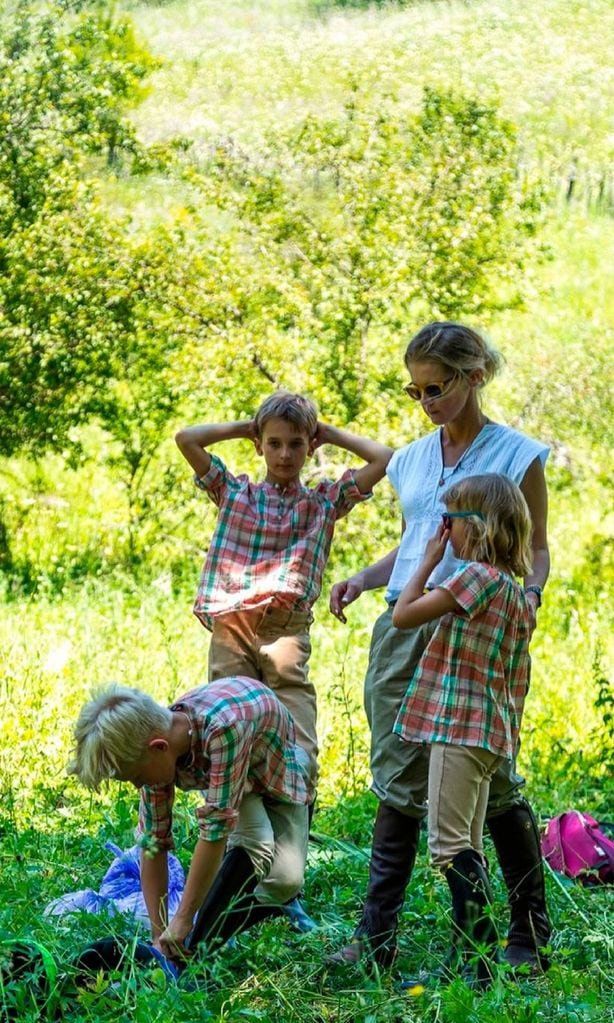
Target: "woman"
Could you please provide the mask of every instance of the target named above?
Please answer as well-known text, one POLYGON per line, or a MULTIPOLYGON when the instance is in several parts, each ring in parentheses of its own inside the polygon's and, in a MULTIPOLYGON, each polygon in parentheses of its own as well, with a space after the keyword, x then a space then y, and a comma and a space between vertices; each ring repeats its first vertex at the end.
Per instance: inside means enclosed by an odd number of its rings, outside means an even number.
MULTIPOLYGON (((409 681, 432 634, 434 622, 399 632, 391 621, 396 600, 419 565, 427 540, 433 535, 446 509, 441 499, 445 487, 464 478, 486 472, 502 473, 518 484, 528 504, 533 528, 532 543, 533 569, 524 578, 525 591, 538 608, 550 567, 546 532, 547 498, 544 470, 548 447, 506 426, 492 422, 482 411, 478 394, 500 369, 501 357, 475 330, 455 322, 435 322, 420 330, 409 344, 404 357, 411 379, 405 389, 410 399, 418 401, 437 430, 395 452, 386 471, 400 498, 403 514, 403 532, 400 545, 379 561, 331 588, 330 611, 345 623, 345 609, 365 591, 386 586, 387 610, 378 618, 373 631, 365 688, 365 707, 371 731, 372 788, 379 801, 373 835, 368 890, 361 917, 351 943, 329 958, 334 965, 355 964, 370 950, 379 966, 390 966, 395 957, 397 922, 417 852, 420 823, 426 812, 423 795, 428 777, 428 747, 407 745, 392 730, 409 681)), ((549 966, 541 950, 550 938, 538 828, 531 807, 521 793, 524 780, 507 760, 492 777, 486 820, 508 890, 511 916, 505 959, 511 965, 549 966)), ((426 582, 429 589, 451 574, 457 564, 450 546, 426 582)))

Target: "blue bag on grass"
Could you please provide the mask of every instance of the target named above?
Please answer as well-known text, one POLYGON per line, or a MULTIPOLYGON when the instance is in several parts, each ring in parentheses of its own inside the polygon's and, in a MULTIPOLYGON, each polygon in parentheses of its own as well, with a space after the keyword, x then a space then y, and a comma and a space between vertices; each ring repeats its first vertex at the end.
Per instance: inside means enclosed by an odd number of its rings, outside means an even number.
MULTIPOLYGON (((104 876, 98 892, 88 889, 68 893, 54 900, 45 907, 44 915, 61 916, 80 911, 96 914, 103 912, 113 913, 127 913, 133 915, 135 920, 148 924, 149 919, 142 892, 140 876, 140 862, 141 848, 135 845, 124 852, 112 842, 107 842, 104 847, 112 852, 115 858, 104 876)), ((169 882, 168 903, 169 916, 173 916, 178 908, 185 883, 184 872, 180 862, 172 853, 168 855, 169 882)))

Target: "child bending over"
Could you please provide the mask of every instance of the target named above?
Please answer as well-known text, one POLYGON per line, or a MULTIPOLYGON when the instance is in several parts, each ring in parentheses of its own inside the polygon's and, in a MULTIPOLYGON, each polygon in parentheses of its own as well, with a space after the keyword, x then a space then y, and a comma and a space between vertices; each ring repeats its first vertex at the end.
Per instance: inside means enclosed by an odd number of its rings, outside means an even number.
POLYGON ((311 793, 315 790, 317 775, 316 691, 308 676, 312 607, 319 594, 336 522, 367 496, 384 474, 392 449, 318 421, 316 406, 306 397, 281 391, 265 399, 252 420, 189 427, 178 432, 175 441, 194 471, 196 483, 219 508, 217 523, 200 580, 193 612, 212 633, 209 655, 209 680, 236 674, 257 678, 274 690, 295 721, 298 742, 309 756, 311 793), (346 470, 337 481, 323 480, 311 489, 301 483, 300 475, 307 458, 322 444, 333 444, 363 458, 367 464, 358 470, 346 470), (247 475, 234 476, 220 459, 206 450, 211 444, 234 438, 249 439, 266 462, 265 481, 253 483, 247 475))
POLYGON ((294 725, 288 712, 268 687, 250 678, 228 677, 190 691, 166 709, 140 690, 113 684, 82 707, 75 729, 76 754, 67 771, 92 788, 105 779, 129 782, 140 790, 139 830, 144 848, 141 858, 141 879, 155 945, 166 957, 175 958, 184 945, 189 952, 201 940, 226 939, 254 922, 280 912, 279 907, 296 895, 302 885, 308 842, 308 816, 307 757, 295 743, 294 725), (168 884, 167 853, 172 847, 172 808, 176 789, 203 791, 207 802, 198 809, 199 833, 179 909, 169 922, 165 913, 168 884))
POLYGON ((434 619, 440 619, 411 680, 393 730, 407 742, 430 744, 428 783, 428 844, 433 863, 444 872, 452 896, 453 946, 457 953, 450 957, 449 968, 461 968, 478 942, 487 948, 478 960, 475 975, 466 967, 469 977, 480 986, 488 985, 498 937, 486 909, 491 897, 483 851, 482 836, 490 779, 502 758, 514 758, 529 676, 529 646, 539 594, 524 591, 514 578, 531 571, 531 522, 527 504, 518 486, 502 474, 486 474, 466 478, 449 487, 443 496, 447 510, 435 535, 428 541, 421 564, 399 598, 393 613, 393 623, 398 629, 413 628, 434 619), (448 542, 463 565, 429 592, 423 590, 434 568, 442 559, 448 542))

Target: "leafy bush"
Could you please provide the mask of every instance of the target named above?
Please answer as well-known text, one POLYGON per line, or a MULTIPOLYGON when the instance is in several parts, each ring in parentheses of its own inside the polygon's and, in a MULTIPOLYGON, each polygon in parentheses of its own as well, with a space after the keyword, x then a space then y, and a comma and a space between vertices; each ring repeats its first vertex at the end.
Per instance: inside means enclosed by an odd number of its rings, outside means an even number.
POLYGON ((518 300, 517 286, 526 256, 526 238, 535 232, 540 194, 534 189, 524 194, 516 179, 516 140, 514 128, 492 108, 462 96, 426 89, 420 114, 401 118, 393 99, 375 111, 358 87, 347 98, 344 115, 335 121, 310 116, 292 132, 270 134, 266 148, 254 156, 231 144, 218 144, 201 167, 186 172, 206 204, 230 213, 238 229, 232 259, 236 268, 232 299, 239 313, 231 322, 237 344, 238 366, 248 372, 252 362, 267 366, 271 378, 309 389, 319 399, 325 413, 349 421, 359 418, 385 392, 397 384, 395 333, 402 329, 408 318, 476 314, 518 300), (389 377, 381 367, 395 366, 389 377))
POLYGON ((1 452, 6 455, 22 448, 60 447, 67 442, 70 427, 104 408, 103 382, 115 374, 125 357, 117 339, 133 330, 130 281, 135 279, 135 260, 125 238, 125 224, 114 224, 100 205, 95 190, 84 181, 88 154, 105 152, 112 162, 120 152, 138 149, 126 109, 144 95, 142 81, 156 64, 136 42, 129 23, 95 7, 58 1, 45 5, 26 0, 6 6, 0 26, 0 102, 3 130, 0 136, 0 387, 1 452))

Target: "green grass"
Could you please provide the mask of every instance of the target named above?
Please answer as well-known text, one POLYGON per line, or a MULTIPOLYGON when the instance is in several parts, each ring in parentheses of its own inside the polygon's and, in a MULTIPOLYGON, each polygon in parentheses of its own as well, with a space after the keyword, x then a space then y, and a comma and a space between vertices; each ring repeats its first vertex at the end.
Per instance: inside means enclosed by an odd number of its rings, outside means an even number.
MULTIPOLYGON (((4 658, 0 702, 5 737, 2 752, 3 801, 0 813, 3 904, 0 914, 0 928, 7 933, 32 934, 49 946, 62 964, 69 963, 76 948, 104 934, 126 930, 126 924, 84 916, 61 926, 40 916, 45 903, 66 891, 98 886, 110 860, 102 845, 107 839, 129 847, 135 820, 135 797, 126 787, 112 787, 92 797, 63 776, 72 722, 91 685, 114 678, 145 686, 163 701, 202 680, 205 655, 205 632, 189 614, 187 599, 172 598, 155 586, 124 588, 103 583, 68 593, 63 601, 33 600, 6 605, 0 635, 4 658)), ((313 672, 321 694, 322 783, 314 830, 322 839, 312 847, 306 886, 309 909, 321 925, 318 933, 302 937, 291 933, 286 924, 270 924, 241 939, 237 949, 224 951, 212 967, 199 1010, 212 1020, 241 1019, 336 1020, 456 1019, 549 1020, 605 1020, 612 935, 607 909, 613 907, 611 890, 587 891, 547 878, 555 928, 555 968, 546 978, 517 984, 506 978, 480 1000, 461 986, 414 996, 400 994, 393 978, 356 974, 338 976, 325 971, 322 957, 348 936, 364 890, 374 800, 365 792, 367 733, 360 707, 360 691, 370 627, 380 602, 374 594, 353 609, 349 631, 329 621, 322 607, 315 627, 313 672)), ((546 630, 537 645, 526 749, 536 748, 541 755, 522 757, 538 810, 545 816, 571 803, 596 809, 590 795, 612 800, 611 779, 587 758, 583 779, 545 776, 546 749, 560 734, 559 762, 569 770, 571 747, 579 758, 587 735, 599 717, 591 709, 590 667, 579 640, 570 629, 569 649, 561 665, 560 646, 546 630), (533 736, 531 721, 538 720, 539 736, 533 736)), ((402 921, 400 971, 408 975, 444 955, 448 926, 445 886, 427 865, 424 843, 402 921)), ((195 1009, 195 995, 168 992, 126 979, 118 990, 87 999, 77 1015, 72 1001, 65 1009, 69 1019, 117 1019, 117 997, 130 1018, 190 1020, 195 1009)), ((194 838, 193 823, 185 810, 177 815, 179 853, 187 865, 194 838)), ((495 874, 498 924, 505 929, 505 896, 500 878, 495 874)), ((195 976, 204 985, 202 969, 195 976)))

